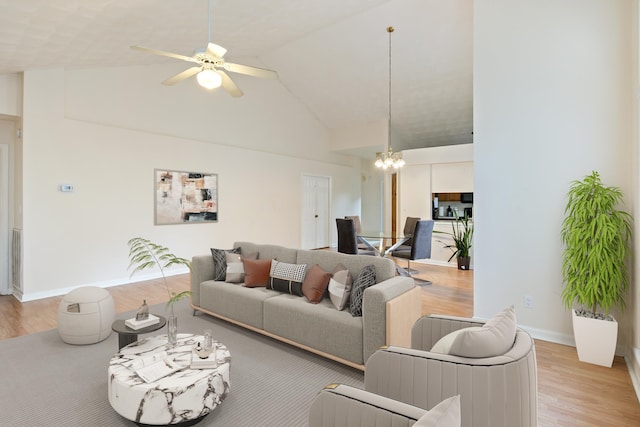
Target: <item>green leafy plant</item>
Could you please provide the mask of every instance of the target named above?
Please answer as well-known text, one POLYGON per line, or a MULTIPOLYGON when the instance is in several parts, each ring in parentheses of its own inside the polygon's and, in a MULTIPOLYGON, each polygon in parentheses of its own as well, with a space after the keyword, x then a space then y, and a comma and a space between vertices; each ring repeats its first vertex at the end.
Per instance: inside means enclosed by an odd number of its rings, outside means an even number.
POLYGON ((624 309, 624 299, 628 283, 628 271, 626 263, 632 231, 632 216, 615 208, 623 199, 623 192, 618 187, 607 187, 603 185, 597 172, 593 171, 581 181, 573 181, 567 194, 568 198, 561 230, 561 239, 565 247, 563 253, 562 273, 564 286, 562 293, 563 304, 570 310, 575 303, 590 311, 594 317, 599 307, 607 313, 614 305, 624 309))
POLYGON ((178 293, 172 292, 169 287, 163 270, 173 265, 186 265, 191 271, 191 262, 187 259, 178 257, 170 252, 168 248, 154 243, 147 239, 140 237, 129 239, 128 244, 130 248, 129 254, 130 264, 128 269, 133 268, 130 277, 137 272, 142 270, 156 267, 160 269, 165 287, 169 297, 165 310, 170 309, 173 316, 173 304, 181 299, 191 295, 191 291, 185 291, 178 293))
POLYGON ((454 212, 455 220, 452 224, 452 233, 444 233, 451 236, 454 242, 453 244, 445 244, 445 248, 450 248, 453 252, 448 261, 449 263, 454 257, 461 258, 465 258, 470 256, 470 249, 472 246, 473 236, 474 230, 473 223, 468 216, 460 217, 454 212))

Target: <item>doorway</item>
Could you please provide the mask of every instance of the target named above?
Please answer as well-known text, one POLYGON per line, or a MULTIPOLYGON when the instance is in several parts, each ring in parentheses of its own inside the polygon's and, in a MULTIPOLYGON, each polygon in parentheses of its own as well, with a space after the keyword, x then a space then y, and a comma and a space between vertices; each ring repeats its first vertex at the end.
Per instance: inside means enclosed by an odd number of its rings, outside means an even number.
POLYGON ((331 185, 331 177, 307 175, 303 175, 302 213, 302 218, 301 247, 304 249, 316 249, 328 247, 330 243, 329 234, 330 191, 331 185))

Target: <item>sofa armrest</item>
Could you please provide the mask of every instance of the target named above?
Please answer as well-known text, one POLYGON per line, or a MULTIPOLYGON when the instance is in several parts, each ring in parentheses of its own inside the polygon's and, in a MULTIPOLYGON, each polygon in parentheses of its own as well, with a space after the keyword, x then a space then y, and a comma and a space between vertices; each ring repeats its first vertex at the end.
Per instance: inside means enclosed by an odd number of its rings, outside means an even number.
MULTIPOLYGON (((412 325, 421 314, 421 303, 420 298, 416 296, 415 286, 412 278, 400 276, 395 276, 370 287, 365 290, 363 297, 363 357, 364 361, 380 347, 391 343, 387 342, 387 331, 392 328, 396 331, 410 331, 412 325), (389 308, 386 304, 398 298, 405 299, 398 307, 389 308), (390 309, 391 317, 387 319, 387 309, 390 309), (402 310, 394 309, 402 306, 402 310)), ((394 339, 398 337, 390 332, 389 337, 394 339)))
POLYGON ((193 306, 200 306, 200 284, 205 281, 214 279, 214 263, 212 255, 197 255, 192 257, 191 282, 191 301, 193 306))
POLYGON ((420 408, 370 393, 360 389, 340 384, 333 384, 320 391, 311 404, 309 415, 309 427, 339 427, 350 425, 409 427, 413 425, 426 411, 420 408))
POLYGON ((481 326, 486 322, 479 320, 459 317, 447 316, 440 316, 433 315, 421 317, 416 321, 411 330, 411 348, 422 350, 429 351, 438 340, 444 336, 456 330, 473 326, 481 326))

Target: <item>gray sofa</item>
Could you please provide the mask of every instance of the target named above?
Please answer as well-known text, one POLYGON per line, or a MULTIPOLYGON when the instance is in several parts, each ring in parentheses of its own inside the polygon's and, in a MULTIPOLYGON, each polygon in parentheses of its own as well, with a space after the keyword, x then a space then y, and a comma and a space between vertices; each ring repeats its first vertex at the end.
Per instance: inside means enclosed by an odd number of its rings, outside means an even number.
POLYGON ((254 288, 213 280, 215 267, 212 255, 194 256, 192 260, 191 287, 192 292, 191 303, 194 309, 214 316, 345 364, 363 370, 367 359, 381 346, 388 345, 409 346, 411 338, 411 327, 421 315, 421 292, 411 278, 396 276, 395 264, 389 259, 373 256, 340 254, 336 252, 287 248, 280 246, 247 242, 235 242, 233 248, 241 247, 241 254, 258 253, 258 259, 276 259, 281 262, 296 264, 306 264, 309 270, 315 263, 330 273, 336 265, 341 264, 348 268, 354 278, 363 267, 373 264, 376 272, 376 284, 366 289, 363 296, 362 317, 353 317, 348 310, 338 311, 326 296, 319 304, 310 304, 306 298, 279 292, 262 287, 254 288))

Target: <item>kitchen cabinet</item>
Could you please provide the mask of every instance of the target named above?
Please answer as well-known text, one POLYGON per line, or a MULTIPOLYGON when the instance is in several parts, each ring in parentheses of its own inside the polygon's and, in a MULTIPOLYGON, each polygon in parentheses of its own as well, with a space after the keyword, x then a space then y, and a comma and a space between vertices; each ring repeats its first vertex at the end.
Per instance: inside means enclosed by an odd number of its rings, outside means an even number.
POLYGON ((461 200, 461 193, 434 193, 432 198, 435 198, 435 194, 438 194, 439 203, 442 202, 460 202, 461 200))
POLYGON ((459 162, 455 163, 432 164, 432 193, 452 193, 473 192, 473 162, 459 162))

